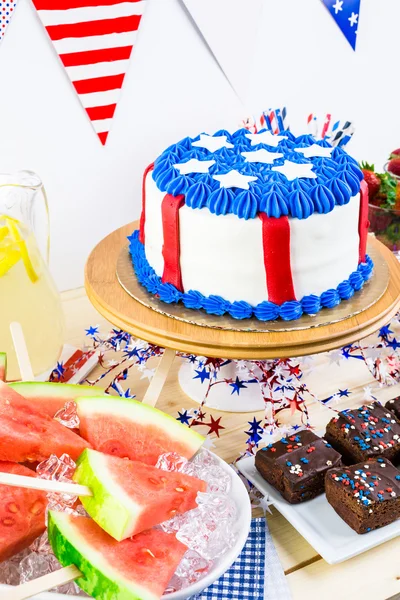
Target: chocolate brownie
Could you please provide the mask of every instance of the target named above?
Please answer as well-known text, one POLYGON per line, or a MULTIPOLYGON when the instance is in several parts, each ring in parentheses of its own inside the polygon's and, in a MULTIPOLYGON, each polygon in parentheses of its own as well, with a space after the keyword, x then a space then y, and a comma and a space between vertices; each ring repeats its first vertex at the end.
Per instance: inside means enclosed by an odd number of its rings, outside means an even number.
POLYGON ((397 419, 400 419, 400 397, 397 397, 397 398, 390 400, 386 403, 385 408, 386 408, 392 412, 393 412, 397 419))
POLYGON ((360 534, 385 526, 400 518, 400 471, 393 466, 387 459, 377 458, 348 467, 331 469, 326 475, 325 487, 327 500, 343 520, 353 529, 360 534))
POLYGON ((329 422, 326 431, 325 438, 336 450, 342 454, 343 460, 346 464, 355 464, 379 456, 385 457, 396 465, 400 460, 400 421, 384 407, 375 401, 369 405, 364 405, 357 409, 349 409, 341 412, 329 422))
POLYGON ((341 464, 341 455, 333 449, 330 444, 309 430, 304 430, 293 436, 288 437, 267 446, 258 451, 255 458, 255 466, 266 481, 276 488, 287 501, 293 504, 312 499, 324 492, 324 479, 326 471, 341 464))

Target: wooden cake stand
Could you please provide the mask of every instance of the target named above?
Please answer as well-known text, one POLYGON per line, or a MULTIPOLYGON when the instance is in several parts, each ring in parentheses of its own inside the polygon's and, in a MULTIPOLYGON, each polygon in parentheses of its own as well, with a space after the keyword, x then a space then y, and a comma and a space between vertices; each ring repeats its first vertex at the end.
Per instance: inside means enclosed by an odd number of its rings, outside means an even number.
MULTIPOLYGON (((85 285, 88 297, 96 309, 111 323, 141 339, 166 349, 147 391, 144 402, 155 406, 177 351, 202 356, 244 360, 294 357, 324 352, 351 344, 375 332, 390 321, 400 307, 400 264, 391 252, 372 236, 369 242, 369 247, 389 271, 387 285, 378 300, 366 309, 350 317, 335 322, 299 329, 288 324, 270 331, 220 329, 181 320, 156 311, 131 297, 123 288, 117 277, 117 263, 121 254, 128 244, 127 238, 138 226, 138 221, 124 226, 107 236, 94 248, 87 261, 85 272, 85 285)), ((196 318, 196 311, 191 311, 192 319, 196 318)))

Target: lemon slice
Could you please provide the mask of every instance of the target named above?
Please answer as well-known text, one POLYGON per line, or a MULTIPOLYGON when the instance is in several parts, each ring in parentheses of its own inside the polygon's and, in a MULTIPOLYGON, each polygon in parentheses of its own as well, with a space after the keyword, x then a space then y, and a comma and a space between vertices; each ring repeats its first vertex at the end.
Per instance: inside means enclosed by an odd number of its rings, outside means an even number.
POLYGON ((9 233, 8 227, 3 226, 1 227, 0 228, 0 242, 1 242, 6 238, 9 233))
POLYGON ((29 254, 26 243, 21 234, 18 222, 14 219, 10 217, 4 217, 8 227, 11 236, 13 240, 16 244, 18 248, 20 256, 23 262, 27 273, 30 280, 34 283, 38 280, 38 276, 34 268, 31 260, 29 254))
POLYGON ((7 248, 7 250, 5 251, 0 250, 0 277, 6 274, 21 258, 21 254, 18 249, 12 248, 7 248))

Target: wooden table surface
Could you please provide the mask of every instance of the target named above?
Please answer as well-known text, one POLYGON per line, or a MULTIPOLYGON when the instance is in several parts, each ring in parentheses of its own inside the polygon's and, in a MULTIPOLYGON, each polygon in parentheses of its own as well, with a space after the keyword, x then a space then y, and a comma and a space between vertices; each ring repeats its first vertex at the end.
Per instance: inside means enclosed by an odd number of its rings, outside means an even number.
MULTIPOLYGON (((358 597, 364 600, 386 600, 393 597, 400 597, 400 538, 396 539, 345 562, 334 566, 327 564, 301 536, 273 507, 271 515, 267 515, 268 524, 292 593, 293 600, 302 600, 318 598, 325 600, 346 600, 358 597)), ((312 380, 313 391, 325 398, 339 388, 351 390, 350 397, 342 398, 341 407, 357 407, 363 402, 364 387, 375 383, 363 361, 354 360, 345 372, 346 381, 342 381, 344 371, 328 362, 327 355, 319 355, 314 369, 307 380, 309 387, 312 380)), ((85 329, 90 325, 100 325, 100 330, 107 333, 111 326, 92 307, 83 289, 63 293, 63 302, 66 318, 66 342, 80 347, 86 342, 85 329)), ((244 433, 248 421, 255 413, 242 414, 226 413, 206 409, 216 417, 223 416, 224 429, 219 439, 215 439, 216 451, 224 460, 233 461, 245 448, 246 437, 244 433)), ((176 359, 157 407, 174 415, 184 407, 188 408, 196 405, 180 389, 177 377, 180 359, 176 359)), ((129 379, 125 383, 140 400, 145 393, 148 383, 137 370, 131 369, 129 379)), ((323 428, 332 415, 329 410, 314 405, 310 407, 311 422, 318 428, 323 428)), ((400 384, 374 392, 383 402, 400 394, 400 384)))

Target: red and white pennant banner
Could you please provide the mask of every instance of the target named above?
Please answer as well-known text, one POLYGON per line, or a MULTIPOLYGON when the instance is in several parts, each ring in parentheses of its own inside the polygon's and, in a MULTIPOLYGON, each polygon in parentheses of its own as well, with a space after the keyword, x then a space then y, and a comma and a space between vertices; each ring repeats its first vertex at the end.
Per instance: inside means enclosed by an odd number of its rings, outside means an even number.
POLYGON ((146 0, 33 0, 39 16, 49 35, 71 81, 103 145, 106 143, 128 65, 146 3, 146 0))

